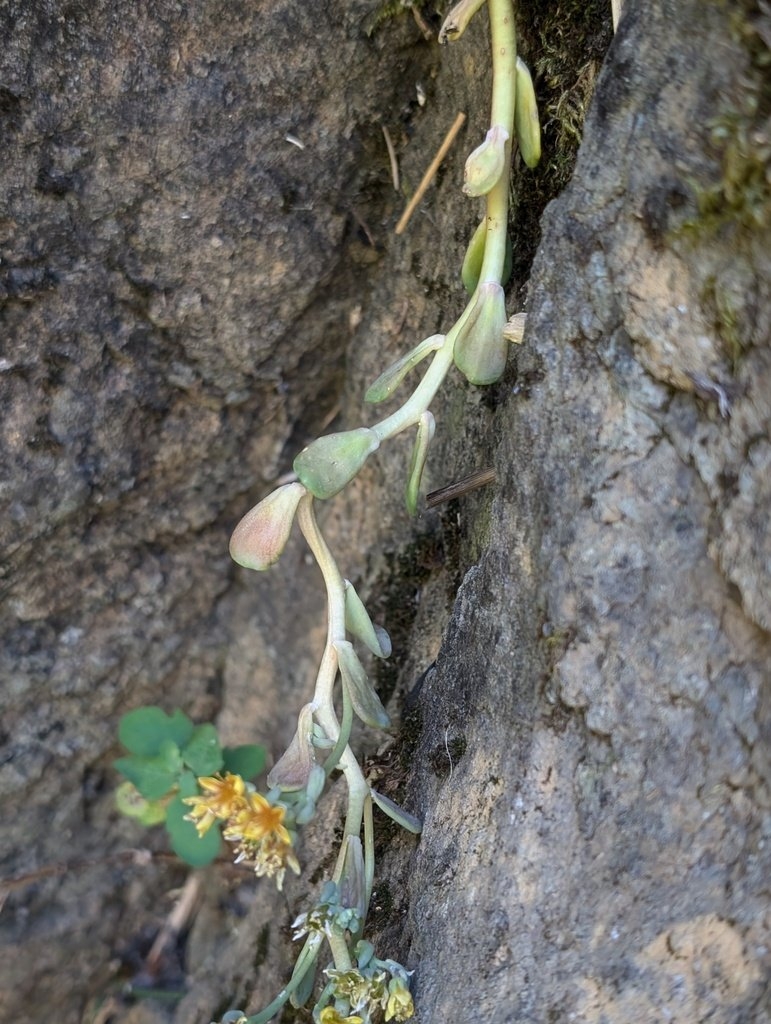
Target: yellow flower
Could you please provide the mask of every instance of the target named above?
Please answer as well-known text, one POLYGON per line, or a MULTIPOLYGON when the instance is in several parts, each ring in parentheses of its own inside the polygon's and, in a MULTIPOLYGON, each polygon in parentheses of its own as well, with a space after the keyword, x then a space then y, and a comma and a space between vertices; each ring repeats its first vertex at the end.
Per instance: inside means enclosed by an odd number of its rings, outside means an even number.
POLYGON ((387 976, 382 970, 365 976, 359 969, 353 968, 343 972, 332 969, 324 971, 332 984, 332 992, 336 998, 345 999, 354 1007, 361 1008, 368 1003, 370 1012, 378 1005, 385 1007, 387 996, 387 989, 385 983, 387 976))
POLYGON ((363 1024, 363 1020, 360 1016, 354 1015, 343 1017, 333 1006, 327 1006, 321 1011, 319 1019, 321 1024, 363 1024))
POLYGON ((254 871, 257 876, 275 877, 278 890, 281 891, 287 866, 296 874, 300 874, 300 866, 290 842, 285 843, 272 834, 261 841, 254 855, 254 871))
POLYGON ((204 794, 184 798, 183 803, 193 806, 186 818, 194 823, 199 835, 203 836, 217 819, 225 820, 234 816, 246 803, 246 786, 243 777, 227 772, 224 777, 216 776, 199 778, 198 783, 204 794))
POLYGON ((285 845, 291 846, 291 837, 286 827, 282 824, 286 811, 283 806, 272 804, 259 793, 248 793, 239 808, 229 815, 229 822, 223 833, 226 839, 250 845, 256 844, 271 835, 285 845))
POLYGON ((389 1021, 393 1019, 400 1022, 410 1019, 414 1013, 414 1006, 411 994, 405 983, 399 977, 395 977, 389 984, 389 995, 385 1012, 385 1020, 389 1021))

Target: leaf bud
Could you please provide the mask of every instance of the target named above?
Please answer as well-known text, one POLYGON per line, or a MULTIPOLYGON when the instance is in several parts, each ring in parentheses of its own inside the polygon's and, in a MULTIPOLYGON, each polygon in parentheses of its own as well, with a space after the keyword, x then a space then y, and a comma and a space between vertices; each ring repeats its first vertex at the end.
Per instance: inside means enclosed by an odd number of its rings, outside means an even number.
POLYGON ((295 791, 305 789, 311 779, 313 770, 316 763, 313 750, 313 705, 309 703, 304 706, 299 713, 297 729, 290 745, 268 774, 267 781, 270 788, 277 787, 282 790, 295 791))
POLYGON ((493 383, 501 377, 505 369, 508 345, 503 333, 507 321, 503 288, 495 282, 485 281, 478 286, 468 315, 461 325, 454 347, 454 362, 470 383, 482 385, 493 383))
POLYGON ((302 483, 315 497, 322 499, 330 498, 336 494, 357 475, 371 453, 379 447, 379 438, 372 429, 361 427, 352 430, 330 434, 317 439, 300 452, 294 461, 294 470, 302 483))
POLYGON ((376 657, 387 658, 391 653, 391 642, 387 632, 382 628, 373 624, 364 605, 350 581, 345 580, 345 626, 349 633, 361 640, 376 657))
POLYGON ((335 641, 333 645, 337 653, 339 666, 343 684, 356 714, 366 724, 376 728, 386 728, 390 723, 389 717, 383 706, 350 642, 346 641, 335 641))
POLYGON ((233 560, 243 567, 264 571, 278 560, 287 542, 298 503, 307 491, 302 484, 294 482, 279 487, 248 512, 237 525, 231 537, 229 550, 233 560))
POLYGON ((469 196, 475 197, 487 194, 496 184, 504 172, 508 153, 507 144, 510 137, 508 132, 502 125, 494 125, 487 133, 485 141, 470 154, 465 164, 463 192, 469 196))

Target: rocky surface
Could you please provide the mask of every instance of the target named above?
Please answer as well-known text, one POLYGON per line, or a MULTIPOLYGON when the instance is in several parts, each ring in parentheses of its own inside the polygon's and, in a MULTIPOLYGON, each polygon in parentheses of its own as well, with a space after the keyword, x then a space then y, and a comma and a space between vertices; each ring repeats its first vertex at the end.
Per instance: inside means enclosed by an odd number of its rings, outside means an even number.
MULTIPOLYGON (((226 556, 229 530, 318 431, 361 423, 362 390, 394 355, 444 326, 463 308, 456 272, 477 211, 458 191, 464 154, 484 132, 487 56, 483 19, 457 44, 440 53, 408 12, 381 21, 377 4, 165 4, 139 9, 105 1, 56 11, 44 3, 5 9, 0 108, 10 143, 1 174, 8 203, 2 222, 2 577, 3 877, 17 877, 3 908, 0 1010, 10 1020, 203 1024, 234 1004, 255 1011, 281 986, 291 953, 287 925, 323 879, 338 818, 335 792, 301 850, 306 872, 279 896, 225 865, 210 869, 190 932, 150 978, 143 959, 185 873, 112 805, 117 721, 122 711, 150 700, 218 721, 228 743, 264 739, 276 756, 310 687, 323 636, 319 581, 298 540, 266 578, 235 570, 226 556), (413 188, 459 109, 470 123, 403 238, 390 234, 403 202, 393 191, 379 124, 393 133, 407 190, 413 188), (176 1004, 130 997, 129 984, 186 993, 176 1004), (158 854, 146 863, 123 852, 147 844, 158 854)), ((547 195, 517 170, 513 308, 527 295, 528 334, 501 384, 480 390, 451 377, 438 402, 430 487, 494 465, 498 482, 410 523, 400 505, 406 446, 394 443, 322 515, 329 541, 395 640, 395 658, 379 672, 379 688, 402 723, 393 743, 362 737, 380 786, 426 818, 420 843, 380 823, 372 926, 380 949, 413 967, 418 1021, 762 1021, 771 1020, 768 898, 771 710, 768 526, 770 252, 763 193, 744 141, 763 143, 768 20, 761 10, 672 0, 651 11, 630 0, 596 87, 573 183, 547 211, 529 288, 526 281, 538 234, 525 212, 547 195)), ((559 34, 538 5, 519 14, 529 62, 559 34)), ((557 161, 557 105, 548 118, 546 161, 557 161)), ((537 80, 543 102, 554 67, 544 57, 537 80)), ((562 13, 562 49, 580 36, 562 13)))

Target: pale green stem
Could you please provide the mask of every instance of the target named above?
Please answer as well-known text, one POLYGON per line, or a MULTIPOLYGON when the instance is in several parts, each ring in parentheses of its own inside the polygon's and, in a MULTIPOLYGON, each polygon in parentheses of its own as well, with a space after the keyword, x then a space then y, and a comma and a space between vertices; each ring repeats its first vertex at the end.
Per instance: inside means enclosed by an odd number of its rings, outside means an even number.
POLYGON ((488 0, 490 23, 493 78, 491 125, 500 125, 508 132, 509 140, 506 145, 505 172, 487 196, 485 249, 479 281, 500 284, 505 260, 509 189, 509 169, 511 158, 511 141, 514 131, 516 68, 516 38, 514 12, 511 0, 488 0))
MULTIPOLYGON (((314 716, 330 739, 336 743, 341 732, 334 706, 334 684, 337 676, 338 662, 334 641, 345 641, 345 585, 336 563, 318 527, 313 510, 313 496, 308 494, 299 501, 297 516, 300 528, 320 568, 326 587, 328 603, 328 620, 327 641, 319 670, 313 699, 314 716)), ((347 744, 340 757, 340 767, 346 778, 349 794, 343 842, 333 879, 338 882, 341 878, 345 857, 345 835, 360 836, 364 806, 369 790, 360 767, 350 748, 347 744)))
POLYGON ((430 405, 452 364, 454 338, 448 334, 442 347, 437 351, 420 383, 408 400, 392 414, 372 427, 380 442, 399 433, 418 422, 422 414, 430 405))
POLYGON ((316 934, 308 937, 299 957, 292 975, 285 988, 281 990, 272 1002, 257 1014, 247 1018, 247 1024, 267 1024, 280 1010, 303 981, 308 965, 309 956, 315 961, 319 951, 322 937, 316 934), (302 960, 305 966, 303 970, 297 970, 302 960))
POLYGON ((301 979, 318 957, 322 941, 322 936, 317 933, 312 933, 307 936, 302 949, 295 963, 290 982, 301 979))
POLYGON ((442 43, 448 40, 454 41, 460 38, 474 15, 487 0, 461 0, 450 12, 446 18, 439 35, 439 42, 442 43))
POLYGON ((366 900, 368 905, 371 897, 374 880, 374 836, 373 805, 372 796, 368 793, 364 808, 364 859, 366 900))
POLYGON ((407 401, 391 415, 378 423, 371 428, 381 442, 385 439, 394 436, 418 422, 421 416, 428 408, 452 365, 455 340, 473 307, 475 301, 471 298, 463 312, 448 333, 443 344, 431 361, 428 369, 418 386, 407 401))
POLYGON ((332 927, 327 935, 327 940, 331 950, 334 960, 336 969, 342 971, 347 971, 352 969, 352 963, 349 950, 344 935, 340 933, 336 927, 332 927))
POLYGON ((334 747, 324 763, 325 774, 329 777, 338 764, 348 743, 353 721, 353 708, 347 691, 344 686, 342 689, 343 709, 342 719, 340 723, 340 733, 334 747))

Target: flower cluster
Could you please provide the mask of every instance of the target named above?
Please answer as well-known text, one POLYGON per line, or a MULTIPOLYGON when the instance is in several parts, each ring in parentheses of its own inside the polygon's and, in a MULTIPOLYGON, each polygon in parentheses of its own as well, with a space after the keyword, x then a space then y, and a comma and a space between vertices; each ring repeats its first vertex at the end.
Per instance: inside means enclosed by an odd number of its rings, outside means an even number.
POLYGON ((344 906, 341 897, 340 888, 337 883, 330 881, 325 884, 317 904, 309 911, 298 916, 292 926, 294 930, 293 939, 297 940, 307 935, 316 934, 331 937, 335 932, 341 935, 347 932, 354 934, 358 932, 362 924, 361 914, 357 908, 344 906))
MULTIPOLYGON (((325 973, 329 981, 325 992, 329 997, 348 1005, 361 1024, 371 1024, 372 1018, 382 1012, 386 1022, 393 1020, 399 1022, 409 1020, 414 1014, 413 1000, 409 990, 409 973, 394 960, 381 960, 375 957, 371 944, 361 941, 357 946, 358 953, 357 966, 346 970, 327 969, 325 973)), ((326 1024, 325 1013, 329 1022, 335 1020, 328 1007, 320 1011, 319 1019, 322 1024, 326 1024)))
POLYGON ((222 776, 201 777, 197 780, 202 793, 184 799, 184 803, 193 807, 186 818, 194 823, 199 835, 203 836, 217 820, 224 822, 223 837, 235 845, 237 863, 245 862, 253 866, 256 876, 275 877, 278 888, 281 889, 287 866, 298 875, 300 867, 293 849, 292 836, 284 822, 288 808, 278 802, 273 803, 246 783, 241 776, 227 772, 222 776))

